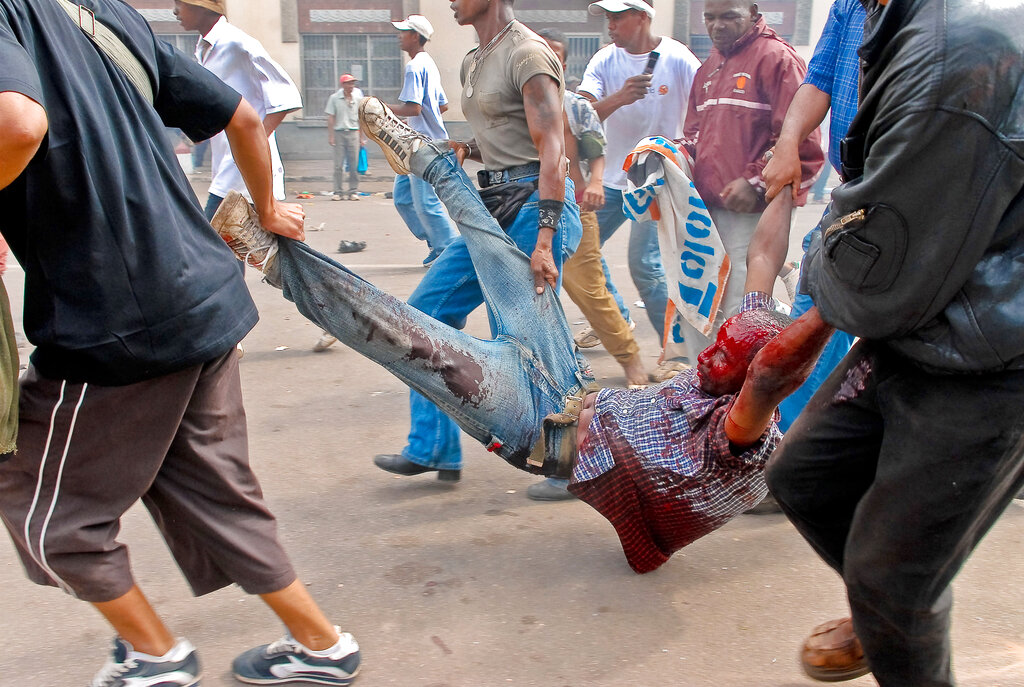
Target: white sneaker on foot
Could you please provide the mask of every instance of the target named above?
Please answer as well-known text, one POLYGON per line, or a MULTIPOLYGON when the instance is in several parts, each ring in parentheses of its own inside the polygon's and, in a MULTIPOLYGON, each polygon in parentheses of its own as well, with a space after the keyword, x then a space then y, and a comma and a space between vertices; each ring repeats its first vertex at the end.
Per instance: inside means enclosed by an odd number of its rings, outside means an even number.
POLYGON ((380 145, 389 164, 397 174, 411 174, 409 163, 411 155, 425 146, 434 147, 432 141, 423 134, 413 129, 395 115, 380 99, 371 96, 363 99, 359 104, 360 127, 366 136, 380 145))
POLYGON ((115 637, 113 654, 93 679, 90 687, 130 687, 136 685, 154 685, 182 687, 189 687, 199 684, 201 677, 201 669, 195 648, 188 640, 179 638, 173 648, 163 656, 157 657, 135 651, 131 644, 119 637, 115 637))
POLYGON ((263 228, 254 209, 244 197, 235 191, 229 191, 211 221, 213 227, 226 242, 240 260, 260 270, 272 285, 280 287, 278 276, 274 269, 278 245, 276 236, 263 228))
POLYGON ((325 685, 350 685, 357 675, 361 659, 358 644, 351 634, 339 632, 339 640, 334 646, 324 651, 312 651, 288 635, 270 644, 251 649, 237 657, 233 663, 233 672, 236 679, 246 683, 267 685, 294 682, 304 682, 325 685))

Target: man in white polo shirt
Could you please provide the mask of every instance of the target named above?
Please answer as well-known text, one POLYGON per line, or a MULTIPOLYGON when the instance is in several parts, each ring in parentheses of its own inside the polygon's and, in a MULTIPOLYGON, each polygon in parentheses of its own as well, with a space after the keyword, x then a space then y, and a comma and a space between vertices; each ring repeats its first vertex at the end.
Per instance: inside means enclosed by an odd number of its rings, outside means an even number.
MULTIPOLYGON (((270 145, 273 174, 273 192, 276 199, 285 200, 284 170, 276 142, 275 130, 287 114, 302 107, 301 97, 295 84, 281 66, 272 59, 260 42, 228 22, 223 0, 175 0, 175 14, 184 29, 202 34, 196 46, 196 57, 199 63, 241 94, 244 99, 251 104, 263 121, 270 145)), ((222 132, 211 139, 211 182, 205 210, 208 219, 212 217, 226 194, 233 189, 251 200, 232 155, 226 136, 222 132)))
MULTIPOLYGON (((402 91, 398 97, 399 103, 389 106, 398 116, 405 117, 412 128, 436 140, 447 140, 449 137, 441 116, 448 108, 448 99, 441 85, 441 76, 435 63, 426 51, 425 46, 435 30, 423 15, 413 14, 403 21, 391 23, 399 32, 400 47, 410 58, 405 67, 402 91)), ((428 268, 457 234, 455 227, 431 186, 414 175, 396 175, 393 194, 395 207, 415 237, 428 243, 429 253, 423 263, 428 268)))
MULTIPOLYGON (((651 24, 656 10, 645 0, 600 0, 589 5, 590 14, 605 15, 612 44, 601 49, 591 58, 577 92, 592 101, 604 125, 607 143, 604 182, 605 205, 597 211, 601 243, 606 242, 626 219, 622 209, 622 196, 626 187, 625 158, 640 139, 657 134, 676 139, 682 135, 690 87, 700 62, 688 48, 670 37, 654 35, 651 24)), ((632 222, 629 239, 628 262, 631 277, 645 306, 648 317, 660 339, 664 339, 664 323, 668 294, 658 243, 657 221, 632 222)), ((668 378, 684 367, 679 361, 665 360, 655 373, 656 382, 668 378)), ((608 279, 608 288, 624 310, 614 286, 608 279)), ((628 319, 628 310, 622 314, 628 319)))

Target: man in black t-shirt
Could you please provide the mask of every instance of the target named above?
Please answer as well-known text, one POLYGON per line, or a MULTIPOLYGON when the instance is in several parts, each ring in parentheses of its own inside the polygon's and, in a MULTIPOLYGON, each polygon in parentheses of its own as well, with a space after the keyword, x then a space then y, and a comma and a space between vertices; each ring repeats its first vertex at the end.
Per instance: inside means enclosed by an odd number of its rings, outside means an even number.
POLYGON ((31 580, 60 588, 93 604, 117 631, 113 655, 93 685, 198 685, 200 669, 194 648, 184 639, 175 640, 133 580, 125 546, 115 540, 121 515, 141 497, 153 516, 194 592, 201 595, 233 583, 263 598, 290 629, 286 639, 248 651, 235 660, 234 674, 245 681, 273 684, 315 676, 324 684, 349 684, 359 667, 356 641, 327 621, 298 579, 276 536, 276 527, 249 464, 235 345, 256 322, 257 313, 229 250, 210 227, 164 136, 165 127, 178 127, 195 141, 225 130, 262 222, 274 233, 302 239, 302 207, 279 203, 273 199, 267 140, 257 112, 217 78, 154 37, 142 16, 116 0, 84 0, 84 7, 64 1, 0 0, 0 229, 26 272, 24 330, 36 348, 21 382, 18 452, 0 456, 0 513, 31 580))

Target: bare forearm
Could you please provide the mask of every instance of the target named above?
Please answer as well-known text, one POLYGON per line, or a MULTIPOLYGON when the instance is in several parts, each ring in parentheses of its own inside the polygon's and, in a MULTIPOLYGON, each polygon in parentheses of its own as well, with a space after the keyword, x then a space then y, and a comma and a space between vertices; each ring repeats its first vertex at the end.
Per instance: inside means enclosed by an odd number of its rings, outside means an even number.
POLYGON ((830 107, 830 96, 812 85, 804 83, 800 86, 796 92, 785 117, 776 148, 781 145, 792 146, 794 153, 801 142, 809 136, 823 121, 830 107))
POLYGON ((394 105, 389 105, 389 106, 395 114, 401 117, 410 117, 419 116, 423 110, 419 104, 408 102, 401 102, 394 105))
POLYGON ((42 106, 21 93, 13 92, 1 92, 0 97, 0 130, 3 134, 0 138, 0 189, 5 188, 22 173, 34 156, 45 136, 48 127, 47 118, 42 106))
POLYGON ((790 229, 792 214, 792 195, 785 190, 775 197, 762 214, 748 246, 746 264, 747 271, 744 292, 748 293, 754 291, 772 294, 775 280, 784 263, 788 250, 790 229))
POLYGON ((263 120, 264 129, 268 137, 272 134, 281 123, 290 111, 291 112, 295 110, 286 110, 284 111, 270 113, 265 116, 263 120))
POLYGON ((257 210, 261 215, 271 210, 273 203, 273 182, 269 146, 266 133, 262 123, 255 110, 243 99, 225 130, 234 160, 245 182, 257 210))
POLYGON ((540 199, 564 200, 565 192, 565 140, 563 132, 563 109, 559 99, 556 81, 545 75, 538 75, 529 80, 523 90, 527 121, 531 137, 537 149, 540 163, 540 173, 538 184, 540 199))

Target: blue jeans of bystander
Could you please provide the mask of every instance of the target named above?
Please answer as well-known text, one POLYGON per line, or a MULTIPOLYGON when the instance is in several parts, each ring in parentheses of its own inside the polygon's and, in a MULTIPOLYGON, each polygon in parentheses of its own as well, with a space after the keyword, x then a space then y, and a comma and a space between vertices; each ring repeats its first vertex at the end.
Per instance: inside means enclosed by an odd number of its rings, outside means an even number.
POLYGON ((393 186, 393 200, 396 209, 416 239, 426 241, 431 249, 440 254, 457 236, 458 232, 430 184, 414 175, 397 175, 393 186))

